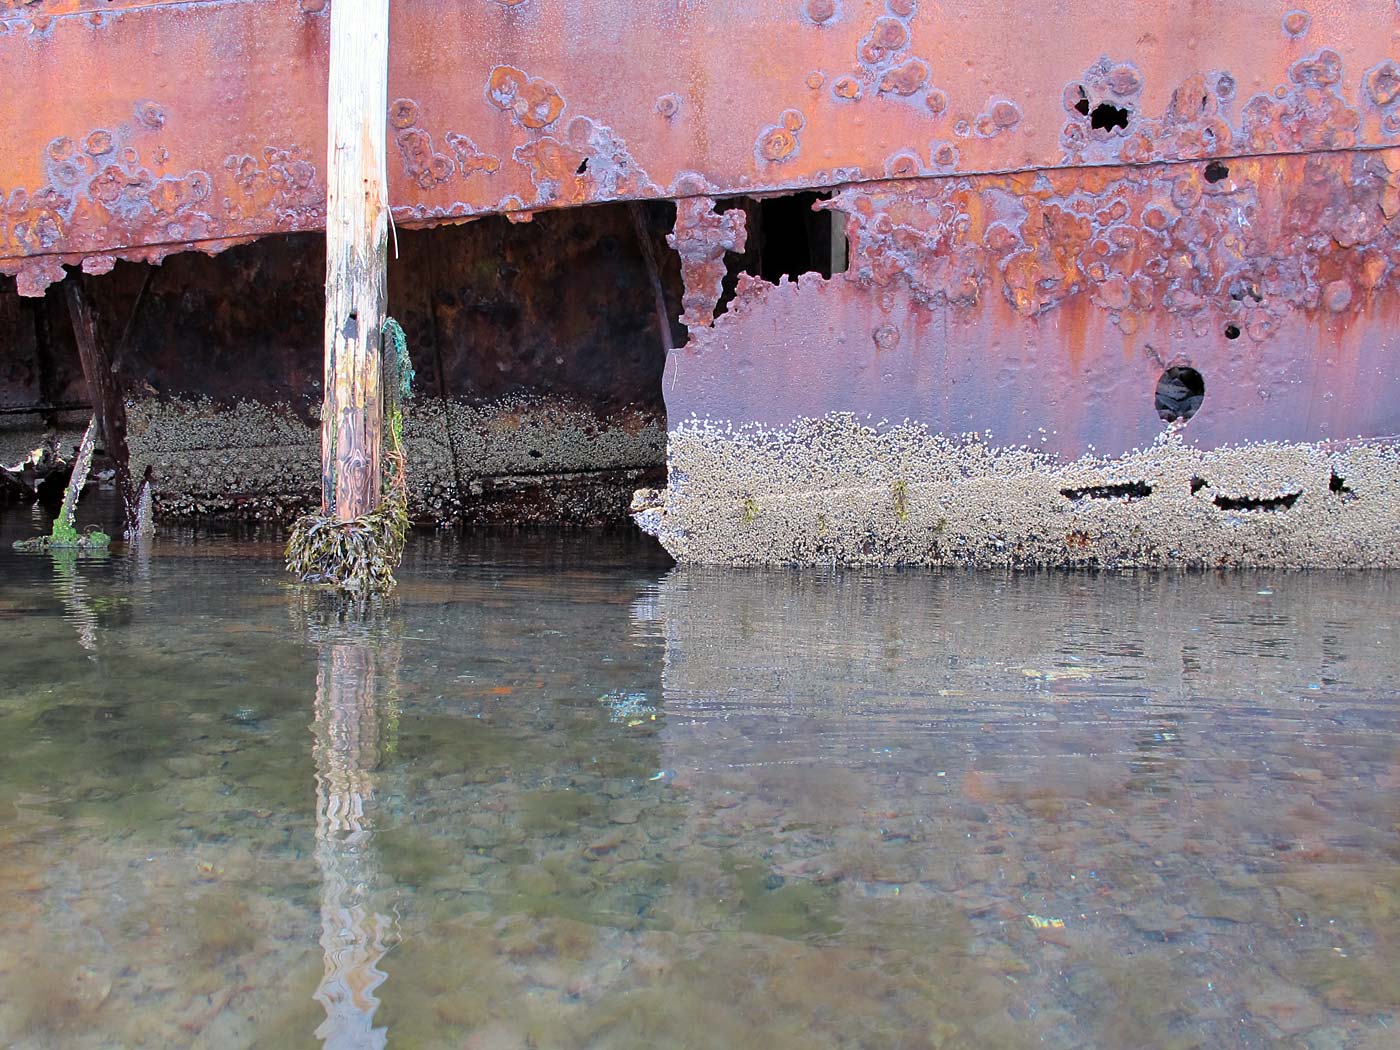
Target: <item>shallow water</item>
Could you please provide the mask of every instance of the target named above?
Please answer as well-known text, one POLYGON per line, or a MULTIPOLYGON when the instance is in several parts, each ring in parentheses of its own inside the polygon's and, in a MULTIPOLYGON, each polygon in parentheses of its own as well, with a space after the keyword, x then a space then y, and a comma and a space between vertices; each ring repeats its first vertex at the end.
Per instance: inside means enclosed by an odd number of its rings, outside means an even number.
POLYGON ((669 569, 640 538, 516 533, 414 537, 397 597, 376 610, 347 610, 285 579, 276 541, 165 531, 150 554, 62 561, 9 551, 30 520, 13 510, 0 525, 0 1045, 19 1047, 294 1047, 641 1048, 1386 1047, 1400 1046, 1400 658, 1396 654, 1397 578, 1385 574, 1139 575, 717 572, 669 569))

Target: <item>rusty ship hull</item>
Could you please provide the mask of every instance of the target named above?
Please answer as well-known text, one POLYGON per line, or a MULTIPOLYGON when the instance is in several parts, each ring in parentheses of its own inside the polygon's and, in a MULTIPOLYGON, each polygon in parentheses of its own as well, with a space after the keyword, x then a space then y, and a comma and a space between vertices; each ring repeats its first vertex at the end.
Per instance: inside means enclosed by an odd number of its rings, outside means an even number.
MULTIPOLYGON (((1326 5, 1222 0, 1124 4, 1107 20, 1100 4, 815 0, 619 3, 615 0, 425 0, 392 8, 389 181, 395 221, 411 243, 390 303, 429 362, 409 455, 427 466, 415 499, 424 519, 469 520, 487 505, 531 506, 537 516, 609 521, 631 510, 681 560, 737 563, 1390 565, 1397 561, 1400 397, 1395 328, 1400 250, 1400 10, 1388 0, 1326 5)), ((7 406, 44 405, 51 428, 83 398, 59 323, 24 301, 83 273, 103 310, 132 413, 134 471, 150 463, 169 511, 291 508, 315 489, 317 258, 297 241, 325 225, 326 0, 41 0, 0 4, 0 53, 7 71, 7 146, 0 158, 0 318, 16 333, 0 381, 7 406)))

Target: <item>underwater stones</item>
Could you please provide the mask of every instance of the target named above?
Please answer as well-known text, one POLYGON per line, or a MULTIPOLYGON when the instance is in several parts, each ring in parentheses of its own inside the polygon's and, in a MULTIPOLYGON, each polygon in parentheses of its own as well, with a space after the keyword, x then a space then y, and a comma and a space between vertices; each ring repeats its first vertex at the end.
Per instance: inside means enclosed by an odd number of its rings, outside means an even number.
POLYGON ((635 824, 643 813, 642 806, 635 800, 620 800, 612 803, 608 809, 608 819, 615 824, 635 824))
POLYGON ((1281 1033, 1292 1035, 1318 1026, 1326 1020, 1326 1015, 1321 1005, 1301 988, 1279 981, 1269 981, 1261 988, 1246 997, 1245 1005, 1252 1014, 1265 1020, 1281 1033))

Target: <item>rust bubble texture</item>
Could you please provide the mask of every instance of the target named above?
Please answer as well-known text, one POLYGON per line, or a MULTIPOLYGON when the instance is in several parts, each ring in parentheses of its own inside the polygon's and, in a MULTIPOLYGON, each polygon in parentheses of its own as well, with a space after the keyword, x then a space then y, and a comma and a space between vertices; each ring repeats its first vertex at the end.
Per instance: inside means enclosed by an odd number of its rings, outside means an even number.
POLYGON ((1367 95, 1373 104, 1382 108, 1390 107, 1400 95, 1400 65, 1393 59, 1387 59, 1368 71, 1365 78, 1365 84, 1367 95))
POLYGON ((391 103, 388 117, 393 139, 403 164, 403 169, 420 189, 428 190, 447 182, 456 175, 464 179, 478 173, 493 174, 499 170, 500 158, 482 152, 469 137, 450 130, 443 138, 450 153, 438 150, 430 133, 419 127, 419 106, 413 99, 399 99, 391 103))
POLYGON ((526 129, 541 129, 551 125, 563 110, 564 102, 554 86, 541 78, 533 77, 514 67, 499 66, 492 70, 487 85, 487 98, 497 107, 511 114, 514 120, 526 129))
POLYGON ((842 76, 834 82, 832 91, 835 97, 842 100, 853 101, 859 99, 863 93, 861 83, 857 78, 850 76, 842 76))
POLYGON ((879 91, 908 97, 923 88, 929 79, 930 71, 927 63, 917 58, 911 58, 886 71, 881 78, 879 91))
MULTIPOLYGON (((1400 144, 1388 52, 1394 0, 1367 0, 1315 8, 1303 25, 1289 19, 1295 8, 1270 1, 1220 10, 1134 7, 1129 17, 1105 21, 1100 3, 1076 0, 1011 8, 996 0, 967 0, 957 11, 903 1, 761 4, 718 0, 687 11, 690 32, 682 34, 651 5, 596 0, 582 19, 565 4, 480 2, 477 19, 463 20, 460 0, 419 0, 392 11, 395 58, 390 97, 418 107, 413 123, 394 128, 398 157, 388 172, 395 219, 405 226, 633 197, 670 196, 681 172, 701 169, 718 195, 830 186, 888 177, 890 157, 912 151, 923 159, 919 172, 901 164, 901 177, 1231 157, 1237 154, 1373 148, 1400 144), (1127 125, 1099 128, 1061 98, 1068 86, 1130 112, 1127 125), (673 120, 658 119, 656 100, 679 90, 685 69, 686 110, 673 120), (777 115, 800 107, 806 124, 795 134, 777 115), (1022 118, 1009 128, 998 101, 1017 106, 1022 118), (587 135, 570 135, 570 120, 588 118, 587 135), (815 93, 804 86, 815 69, 826 78, 815 93), (950 146, 951 131, 962 123, 967 133, 950 146)), ((180 249, 212 250, 271 233, 319 229, 323 222, 325 9, 270 0, 172 5, 148 0, 44 0, 0 8, 0 57, 10 91, 6 149, 0 159, 0 267, 32 294, 89 255, 155 260, 180 249), (110 171, 93 195, 90 135, 111 135, 110 171), (49 158, 48 145, 62 138, 75 144, 66 166, 49 158), (165 181, 157 200, 142 201, 143 185, 165 181), (256 40, 256 48, 211 47, 220 40, 256 40)))
POLYGON ((755 153, 760 163, 777 163, 786 161, 796 156, 799 149, 799 141, 798 134, 805 125, 805 118, 799 110, 789 109, 782 113, 779 123, 767 126, 761 130, 755 146, 755 153))

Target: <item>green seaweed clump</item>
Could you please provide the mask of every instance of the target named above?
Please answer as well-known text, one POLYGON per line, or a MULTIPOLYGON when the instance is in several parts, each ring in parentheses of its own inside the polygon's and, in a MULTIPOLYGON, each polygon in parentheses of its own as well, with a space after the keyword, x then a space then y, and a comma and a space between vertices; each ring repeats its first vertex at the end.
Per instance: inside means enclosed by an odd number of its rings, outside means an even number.
POLYGON ((83 551, 107 549, 111 543, 111 536, 92 526, 86 531, 80 534, 71 526, 56 520, 50 535, 15 541, 13 545, 16 550, 31 552, 42 552, 54 550, 72 550, 83 551))
POLYGON ((408 523, 406 505, 388 498, 368 514, 342 522, 331 516, 316 513, 304 515, 295 524, 287 546, 286 567, 304 582, 330 584, 354 594, 384 593, 394 588, 394 569, 400 562, 408 523))
POLYGON ((356 595, 384 593, 395 587, 394 572, 401 561, 409 523, 408 512, 406 458, 404 451, 402 402, 410 398, 413 373, 402 328, 391 318, 385 319, 383 331, 393 350, 384 354, 386 426, 381 501, 370 513, 342 522, 332 514, 314 513, 304 515, 295 522, 286 550, 286 568, 304 582, 327 584, 356 595))
POLYGON ((902 479, 895 481, 891 486, 895 516, 902 523, 908 522, 909 516, 909 490, 907 482, 902 479))
POLYGON ((97 420, 94 415, 84 434, 65 493, 62 506, 54 521, 49 535, 14 541, 14 549, 30 552, 45 552, 53 550, 90 551, 107 549, 111 542, 111 536, 93 527, 82 533, 78 532, 74 523, 77 503, 89 475, 97 431, 97 420))

